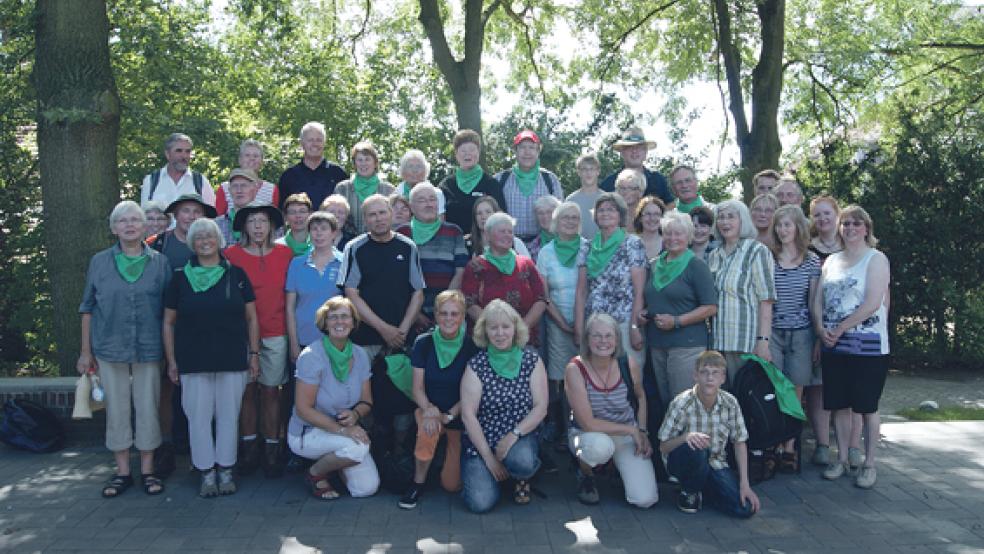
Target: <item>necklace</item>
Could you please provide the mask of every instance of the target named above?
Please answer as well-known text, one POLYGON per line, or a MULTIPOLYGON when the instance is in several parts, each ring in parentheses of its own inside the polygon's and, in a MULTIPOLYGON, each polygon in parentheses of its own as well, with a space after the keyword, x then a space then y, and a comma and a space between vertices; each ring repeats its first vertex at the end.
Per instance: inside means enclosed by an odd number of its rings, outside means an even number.
POLYGON ((610 393, 614 389, 617 384, 617 378, 615 383, 609 386, 609 381, 612 376, 612 360, 609 360, 608 365, 608 369, 606 377, 603 378, 600 373, 590 361, 591 360, 585 360, 587 366, 601 384, 601 387, 597 390, 606 394, 610 393))
POLYGON ((832 243, 826 241, 821 235, 816 236, 817 244, 823 248, 827 252, 831 252, 836 251, 839 246, 839 243, 835 235, 832 243))

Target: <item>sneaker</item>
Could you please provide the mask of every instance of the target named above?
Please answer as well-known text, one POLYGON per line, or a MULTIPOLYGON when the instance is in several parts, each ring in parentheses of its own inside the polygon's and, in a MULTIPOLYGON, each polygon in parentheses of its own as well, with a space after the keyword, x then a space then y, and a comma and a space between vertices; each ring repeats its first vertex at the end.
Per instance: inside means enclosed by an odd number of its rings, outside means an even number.
POLYGON ((862 454, 860 449, 851 447, 848 451, 848 464, 852 474, 857 474, 859 469, 862 464, 862 454))
POLYGON ((817 445, 811 460, 814 465, 821 466, 826 466, 830 464, 830 447, 827 445, 817 445))
POLYGON ((215 469, 210 469, 202 472, 201 477, 201 482, 199 494, 201 497, 206 498, 218 496, 219 492, 217 484, 217 477, 215 469))
POLYGON ((700 493, 691 493, 681 490, 678 499, 678 506, 679 510, 685 513, 696 513, 699 511, 701 503, 701 498, 700 493))
POLYGON ((417 483, 412 483, 405 494, 398 500, 398 506, 403 509, 414 509, 417 505, 422 493, 422 485, 417 483))
POLYGON ((822 474, 823 478, 829 480, 837 480, 847 472, 847 464, 838 461, 833 463, 829 464, 822 474))
POLYGON ((876 481, 876 471, 874 467, 865 466, 861 468, 854 485, 863 489, 871 489, 874 485, 876 481))
POLYGON ((233 471, 232 467, 222 467, 220 466, 217 472, 218 482, 218 493, 222 495, 229 495, 234 493, 237 491, 237 487, 233 479, 233 471))
POLYGON ((589 505, 599 504, 600 498, 592 476, 585 476, 580 479, 577 495, 579 501, 584 504, 589 505))

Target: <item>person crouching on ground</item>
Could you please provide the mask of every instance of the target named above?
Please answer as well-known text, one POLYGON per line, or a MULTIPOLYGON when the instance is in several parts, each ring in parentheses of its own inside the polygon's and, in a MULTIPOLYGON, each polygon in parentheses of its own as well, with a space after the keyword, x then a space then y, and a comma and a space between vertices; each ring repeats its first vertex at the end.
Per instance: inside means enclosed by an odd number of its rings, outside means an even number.
POLYGON ((761 503, 749 484, 747 449, 748 433, 736 398, 721 388, 727 376, 727 365, 724 357, 718 351, 706 351, 697 359, 695 373, 695 386, 677 396, 671 403, 659 432, 660 450, 665 459, 668 473, 678 479, 680 484, 678 508, 685 513, 696 513, 700 509, 703 496, 716 508, 730 515, 746 518, 758 511, 761 503), (733 443, 738 475, 738 480, 728 466, 725 449, 729 440, 733 443))

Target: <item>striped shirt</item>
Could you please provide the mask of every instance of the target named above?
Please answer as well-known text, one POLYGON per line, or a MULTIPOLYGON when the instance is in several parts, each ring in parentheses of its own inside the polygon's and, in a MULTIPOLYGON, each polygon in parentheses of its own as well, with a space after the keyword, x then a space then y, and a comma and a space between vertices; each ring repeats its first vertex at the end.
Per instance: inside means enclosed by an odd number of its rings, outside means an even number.
POLYGON ((514 230, 515 235, 524 239, 537 235, 540 229, 537 220, 534 208, 535 201, 544 195, 554 195, 560 202, 564 200, 562 187, 556 175, 541 168, 537 184, 529 196, 524 195, 520 190, 516 182, 515 176, 510 169, 495 176, 496 180, 503 183, 502 191, 506 204, 505 210, 517 220, 514 230))
MULTIPOLYGON (((366 231, 365 224, 362 212, 362 203, 359 199, 352 178, 339 182, 335 188, 334 193, 343 196, 349 204, 350 210, 349 216, 346 220, 346 227, 352 234, 357 235, 366 231)), ((393 193, 395 189, 390 183, 380 179, 379 184, 375 192, 387 197, 393 193)))
POLYGON ((729 255, 723 245, 709 254, 708 265, 712 273, 718 293, 718 312, 712 324, 714 349, 727 352, 753 352, 756 334, 771 334, 771 329, 759 331, 758 326, 759 302, 776 300, 772 255, 765 246, 753 239, 741 239, 729 255))
MULTIPOLYGON (((465 267, 469 259, 462 232, 458 226, 451 223, 442 223, 441 227, 434 236, 426 243, 417 245, 418 254, 425 284, 422 310, 425 315, 432 318, 434 311, 434 300, 438 294, 448 289, 456 271, 465 267)), ((409 224, 400 227, 396 232, 412 239, 412 230, 409 224)))
POLYGON ((776 261, 774 265, 774 278, 777 300, 773 310, 772 325, 774 329, 801 329, 811 327, 809 299, 810 283, 818 280, 821 272, 821 263, 818 255, 808 251, 804 261, 795 268, 784 268, 776 261))
POLYGON ((659 430, 658 437, 662 443, 687 433, 694 432, 706 433, 710 438, 709 465, 715 469, 723 469, 728 467, 726 450, 727 442, 744 442, 748 440, 748 432, 738 402, 734 396, 723 390, 718 391, 716 401, 710 411, 706 410, 698 397, 696 386, 681 393, 671 402, 664 420, 659 430))
POLYGON ((636 424, 634 412, 628 398, 628 386, 621 377, 620 371, 616 373, 617 377, 616 382, 608 389, 603 388, 594 381, 579 356, 571 361, 577 366, 584 380, 589 403, 594 419, 615 423, 635 426, 636 424))

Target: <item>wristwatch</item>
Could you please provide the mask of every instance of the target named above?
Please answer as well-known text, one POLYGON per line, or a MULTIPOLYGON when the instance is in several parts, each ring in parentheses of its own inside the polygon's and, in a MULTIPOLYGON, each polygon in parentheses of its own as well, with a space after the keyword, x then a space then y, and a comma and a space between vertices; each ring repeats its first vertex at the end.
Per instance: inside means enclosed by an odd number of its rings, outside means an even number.
POLYGON ((518 439, 523 437, 523 433, 520 430, 518 426, 511 430, 511 433, 515 435, 518 439))

